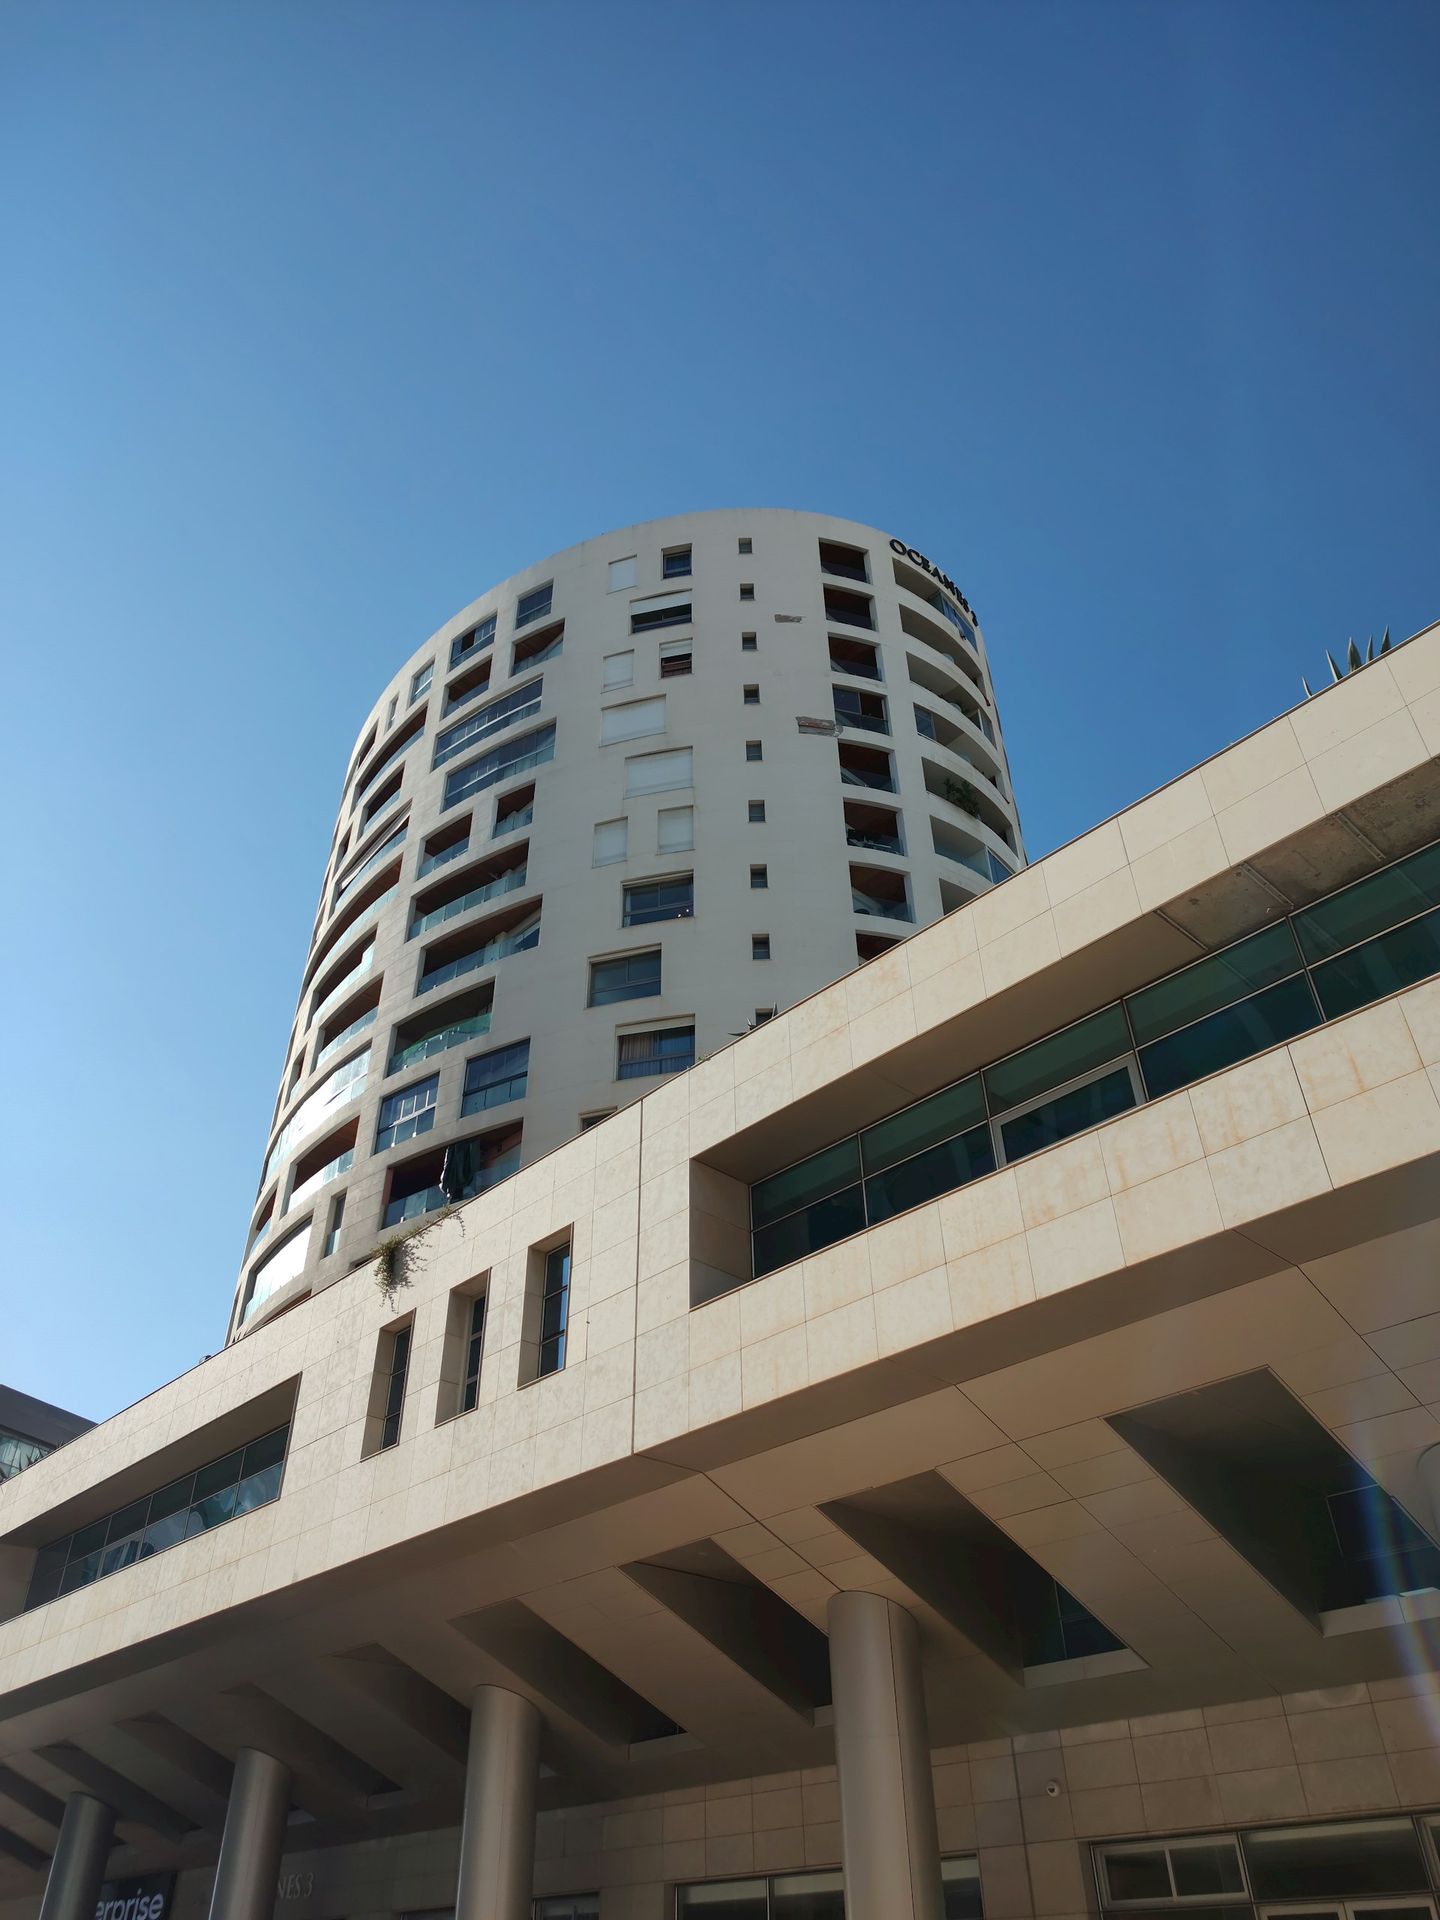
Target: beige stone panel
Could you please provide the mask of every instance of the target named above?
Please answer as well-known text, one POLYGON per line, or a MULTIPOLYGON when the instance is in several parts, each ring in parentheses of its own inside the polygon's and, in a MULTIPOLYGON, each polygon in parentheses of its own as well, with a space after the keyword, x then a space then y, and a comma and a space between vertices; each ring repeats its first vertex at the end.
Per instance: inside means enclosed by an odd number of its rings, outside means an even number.
POLYGON ((1039 865, 1018 872, 1002 884, 981 895, 964 910, 973 927, 977 943, 981 948, 1004 937, 1023 925, 1048 912, 1050 901, 1046 880, 1039 865))
POLYGON ((740 1307, 737 1295, 732 1293, 693 1309, 688 1316, 690 1365, 694 1368, 709 1362, 722 1355, 738 1352, 741 1344, 740 1307))
POLYGON ((1368 1464, 1400 1451, 1417 1453, 1440 1440, 1440 1423, 1429 1409, 1419 1406, 1343 1425, 1337 1429, 1337 1436, 1345 1446, 1368 1464))
POLYGON ((909 941, 891 949, 847 976, 842 983, 848 1020, 852 1025, 888 1001, 908 990, 911 984, 909 965, 909 941))
POLYGON ((853 1022, 850 1030, 853 1063, 857 1068, 887 1055, 914 1038, 917 1032, 913 996, 907 988, 870 1011, 859 1016, 853 1022))
POLYGON ((1422 1062, 1429 1067, 1440 1063, 1440 978, 1410 990, 1399 998, 1395 1004, 1400 1008, 1422 1062))
POLYGON ((1440 626, 1432 625, 1392 651, 1386 658, 1386 663, 1403 697, 1410 702, 1440 688, 1440 626))
POLYGON ((944 1265, 946 1256, 937 1204, 931 1203, 913 1209, 871 1229, 868 1234, 871 1286, 876 1293, 944 1265))
POLYGON ((1026 1443, 1027 1452, 1040 1465, 1054 1471, 1063 1466, 1096 1459, 1105 1454, 1119 1451, 1131 1454, 1126 1444, 1104 1421, 1092 1419, 1033 1436, 1026 1443))
POLYGON ((1111 1272, 1126 1264, 1113 1201, 1109 1197, 1034 1229, 1027 1236, 1036 1298, 1042 1298, 1111 1272))
POLYGON ((1430 1689, 1435 1683, 1435 1676, 1428 1674, 1419 1677, 1428 1684, 1426 1692, 1392 1699, 1376 1700, 1374 1708, 1376 1720, 1385 1752, 1393 1753, 1415 1749, 1440 1748, 1440 1701, 1430 1689))
POLYGON ((980 1847, 979 1854, 983 1908, 988 1920, 1025 1920, 1033 1911, 1025 1846, 980 1847))
POLYGON ((953 1263, 971 1253, 1022 1233, 1024 1226, 1015 1171, 1009 1167, 939 1199, 938 1208, 946 1258, 953 1263))
POLYGON ((1297 741, 1307 760, 1314 761, 1343 742, 1363 734, 1381 720, 1402 710, 1406 702, 1386 659, 1378 661, 1298 706, 1289 717, 1297 741))
POLYGON ((1138 1784, 1096 1788, 1070 1794, 1072 1820, 1077 1836, 1092 1838, 1137 1832, 1144 1827, 1144 1813, 1138 1784))
POLYGON ((803 1325, 795 1325, 742 1347, 741 1353, 742 1399, 745 1407, 766 1403, 784 1394, 801 1391, 808 1383, 808 1355, 806 1331, 803 1325))
POLYGON ((1077 1916, 1086 1913, 1087 1894, 1079 1847, 1070 1838, 1032 1843, 1028 1848, 1034 1912, 1038 1916, 1077 1916))
POLYGON ((1410 714, 1417 727, 1426 752, 1433 757, 1440 757, 1440 690, 1421 697, 1410 705, 1410 714))
POLYGON ((735 1091, 727 1090, 692 1108, 689 1121, 691 1151, 697 1154, 705 1152, 719 1141, 729 1138, 738 1128, 735 1091))
POLYGON ((1309 1110, 1313 1113, 1415 1072, 1422 1064, 1399 1004, 1389 1001, 1293 1040, 1288 1046, 1309 1110))
POLYGON ((1047 1474, 1033 1472, 1019 1478, 972 1490, 969 1496, 975 1506, 997 1520, 1064 1503, 1066 1499, 1065 1490, 1047 1474))
POLYGON ((637 1332, 643 1332, 688 1315, 690 1303, 689 1290, 689 1261, 664 1273, 645 1277, 638 1284, 636 1290, 637 1332))
POLYGON ((1013 1171, 1026 1229, 1038 1228, 1108 1197, 1110 1189, 1103 1155, 1097 1134, 1090 1133, 1051 1148, 1019 1163, 1013 1171))
POLYGON ((1073 1496, 1088 1496, 1153 1479, 1152 1471, 1134 1452, 1122 1444, 1117 1448, 1089 1459, 1051 1467, 1051 1474, 1073 1496))
POLYGON ((1336 811, 1398 777, 1400 773, 1423 764, 1431 755, 1417 721, 1425 716, 1402 709, 1312 760, 1311 771, 1325 808, 1336 811))
POLYGON ((1314 1115, 1314 1124, 1332 1181, 1338 1186, 1440 1150, 1440 1101, 1427 1075, 1422 1070, 1348 1099, 1339 1101, 1314 1115))
POLYGON ((1101 1523, 1077 1501, 1065 1500, 1007 1518, 1005 1529, 1017 1543, 1028 1551, 1042 1549, 1065 1541, 1101 1533, 1101 1523))
POLYGON ((923 1033, 971 1009, 985 999, 986 987, 979 953, 972 953, 916 983, 912 991, 917 1032, 923 1033))
POLYGON ((1133 1264, 1220 1233, 1222 1222, 1207 1166, 1203 1162, 1181 1168, 1115 1195, 1113 1203, 1115 1219, 1127 1262, 1133 1264))
POLYGON ((1410 1394, 1416 1399, 1429 1405, 1440 1403, 1440 1359, 1431 1359, 1417 1366, 1400 1368, 1398 1376, 1410 1394))
POLYGON ((1231 1068, 1189 1089, 1191 1108, 1205 1152, 1213 1155, 1306 1116, 1308 1112, 1289 1050, 1281 1047, 1231 1068))
POLYGON ((1323 818, 1325 811, 1308 768, 1301 768, 1282 777, 1243 800, 1217 811, 1217 823, 1229 863, 1236 865, 1292 836, 1323 818))
POLYGON ((767 1339, 788 1329, 802 1326, 805 1318, 805 1300, 802 1269, 797 1265, 774 1273, 737 1290, 740 1319, 740 1338, 742 1347, 767 1339))
POLYGON ((733 1416, 742 1409, 742 1376, 740 1355, 737 1350, 691 1368, 689 1380, 690 1426, 699 1427, 733 1416))
POLYGON ((1330 1174, 1312 1121, 1305 1116, 1212 1155, 1207 1163, 1221 1222, 1228 1228, 1262 1218, 1331 1190, 1330 1174))
POLYGON ((1142 1784, 1183 1779, 1210 1773, 1212 1766, 1209 1744, 1202 1728, 1162 1733, 1133 1740, 1137 1775, 1142 1784))
POLYGON ((1084 893, 1096 884, 1127 866, 1128 856, 1118 820, 1110 820, 1046 856, 1034 869, 1043 875, 1049 904, 1053 908, 1084 893))
POLYGON ((1136 859, 1131 871, 1141 911, 1149 912, 1191 891, 1226 869, 1229 863, 1217 824, 1209 817, 1169 841, 1136 859))
POLYGON ((735 1091, 734 1120, 736 1131, 741 1131, 778 1112, 790 1103, 793 1096, 791 1064, 788 1054, 744 1080, 738 1080, 735 1091))
POLYGON ((1213 1776, 1176 1779, 1142 1784, 1140 1790, 1147 1826, 1152 1830, 1181 1829, 1219 1825, 1222 1816, 1217 1786, 1213 1776))
POLYGON ((1110 1190, 1113 1195, 1203 1158, 1203 1150, 1188 1095, 1183 1092, 1152 1103, 1100 1129, 1098 1136, 1110 1190))
MULTIPOLYGON (((1367 1334, 1367 1343, 1386 1364, 1395 1368, 1402 1378, 1407 1378, 1411 1365, 1427 1364, 1440 1359, 1440 1312, 1408 1317, 1397 1324, 1376 1328, 1367 1334)), ((1418 1398, 1429 1402, 1437 1396, 1412 1388, 1418 1398)))
POLYGON ((1133 877, 1127 866, 1052 909, 1057 941, 1062 956, 1075 953, 1123 927, 1131 925, 1140 918, 1142 910, 1133 877))
POLYGON ((1020 1234, 948 1263, 953 1321, 956 1328, 974 1324, 1034 1301, 1036 1292, 1027 1236, 1020 1234))
POLYGON ((1326 1426, 1338 1428, 1416 1406, 1415 1398, 1398 1378, 1386 1371, 1306 1395, 1306 1406, 1326 1426))
POLYGON ((972 916, 965 910, 948 915, 910 937, 906 943, 909 979, 912 988, 943 971, 977 950, 977 937, 972 916))
POLYGON ((687 1373, 652 1387, 636 1391, 634 1417, 634 1444, 637 1452, 658 1446, 685 1433, 689 1427, 689 1377, 687 1373))
POLYGON ((1222 752, 1198 769, 1213 809, 1218 813, 1248 798, 1303 765, 1304 757, 1289 717, 1282 717, 1222 752))
POLYGON ((1307 1262, 1304 1270, 1311 1283, 1374 1345, 1386 1329, 1398 1329, 1401 1324, 1432 1310, 1435 1300, 1434 1277, 1440 1257, 1440 1224, 1430 1221, 1383 1236, 1359 1246, 1307 1262))
POLYGON ((941 1464, 938 1470, 961 1492, 967 1494, 981 1488, 999 1485, 1034 1472, 1034 1463, 1025 1450, 1011 1443, 1002 1447, 985 1449, 969 1456, 941 1464))
POLYGON ((869 1234, 861 1234, 804 1259, 802 1270, 806 1315, 813 1318, 871 1295, 869 1234))
POLYGON ((853 1060, 849 1028, 848 1026, 822 1034, 794 1052, 791 1058, 792 1086, 793 1097, 797 1100, 842 1078, 852 1070, 853 1060))
POLYGON ((1381 1754, 1337 1759, 1301 1765, 1299 1770, 1309 1812, 1316 1815, 1356 1810, 1380 1810, 1397 1806, 1397 1796, 1389 1765, 1381 1754))
POLYGON ((1065 1748, 1065 1767, 1072 1797, 1087 1790, 1108 1789, 1136 1783, 1138 1778, 1132 1742, 1128 1735, 1124 1738, 1089 1742, 1065 1748))
POLYGON ((1198 770, 1184 775, 1124 811, 1116 820, 1131 865, 1213 818, 1213 811, 1202 775, 1198 770))
POLYGON ((1223 1818, 1238 1825, 1303 1818, 1308 1810, 1305 1794, 1298 1767, 1283 1765, 1270 1767, 1252 1767, 1216 1774, 1223 1818))
POLYGON ((875 1295, 874 1308, 878 1351, 882 1355, 894 1354, 950 1334, 954 1323, 948 1274, 943 1265, 929 1272, 918 1274, 875 1295))
POLYGON ((873 1302, 867 1297, 810 1320, 806 1327, 810 1380, 813 1384, 873 1362, 879 1355, 873 1302))
POLYGON ((1038 973, 1059 961, 1061 955, 1053 914, 1047 909, 1043 915, 980 947, 980 957, 987 995, 997 995, 1020 980, 1038 973))

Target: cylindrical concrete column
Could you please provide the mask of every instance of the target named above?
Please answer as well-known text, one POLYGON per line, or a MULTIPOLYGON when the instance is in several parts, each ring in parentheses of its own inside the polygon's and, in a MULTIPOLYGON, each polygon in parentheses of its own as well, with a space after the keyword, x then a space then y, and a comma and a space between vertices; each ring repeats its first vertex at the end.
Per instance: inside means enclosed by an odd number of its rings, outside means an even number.
POLYGON ((1431 1535, 1440 1541, 1440 1442, 1427 1447, 1420 1455, 1417 1462, 1417 1471, 1419 1482, 1428 1503, 1428 1512, 1420 1516, 1431 1535))
POLYGON ((108 1805, 87 1793, 73 1793, 67 1800, 42 1902, 40 1920, 93 1920, 113 1836, 115 1813, 108 1805))
POLYGON ((533 1703, 508 1690, 484 1685, 473 1694, 455 1914, 455 1920, 528 1920, 532 1900, 540 1715, 533 1703))
POLYGON ((211 1920, 272 1920, 290 1800, 290 1771, 284 1764, 258 1749, 242 1748, 237 1752, 209 1913, 211 1920))
POLYGON ((830 1597, 828 1623, 847 1920, 942 1920, 943 1910, 937 1826, 917 1630, 912 1615, 887 1597, 849 1590, 830 1597))

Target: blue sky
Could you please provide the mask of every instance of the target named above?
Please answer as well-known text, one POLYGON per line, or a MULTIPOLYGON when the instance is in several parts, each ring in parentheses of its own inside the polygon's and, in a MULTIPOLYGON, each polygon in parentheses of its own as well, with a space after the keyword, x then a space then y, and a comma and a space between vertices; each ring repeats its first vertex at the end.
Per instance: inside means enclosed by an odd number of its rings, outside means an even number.
POLYGON ((1060 843, 1292 704, 1331 648, 1389 624, 1397 638, 1438 617, 1440 13, 1431 3, 851 4, 844 0, 366 4, 29 4, 0 10, 0 366, 0 628, 7 664, 5 1255, 0 1275, 0 1380, 104 1416, 210 1352, 222 1333, 343 768, 359 721, 393 666, 490 581, 593 532, 659 514, 742 503, 820 508, 893 528, 957 578, 985 620, 1031 854, 1060 843))

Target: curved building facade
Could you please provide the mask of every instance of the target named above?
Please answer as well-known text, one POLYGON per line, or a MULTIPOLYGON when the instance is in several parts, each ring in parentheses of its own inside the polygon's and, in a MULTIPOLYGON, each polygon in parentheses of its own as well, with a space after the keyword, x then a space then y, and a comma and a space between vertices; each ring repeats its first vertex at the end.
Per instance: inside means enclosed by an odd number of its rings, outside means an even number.
POLYGON ((736 1036, 994 884, 1025 862, 985 643, 965 597, 936 563, 885 530, 787 509, 705 512, 645 523, 576 545, 506 580, 466 607, 405 662, 367 716, 347 771, 234 1305, 232 1336, 343 1275, 389 1233, 482 1190, 736 1036))

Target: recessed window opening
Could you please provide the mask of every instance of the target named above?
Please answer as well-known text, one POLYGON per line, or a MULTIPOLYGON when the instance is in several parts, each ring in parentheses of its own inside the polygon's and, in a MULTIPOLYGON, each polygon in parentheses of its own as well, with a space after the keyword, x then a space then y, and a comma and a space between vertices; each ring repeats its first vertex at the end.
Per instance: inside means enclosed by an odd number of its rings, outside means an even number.
POLYGON ((491 614, 475 626, 456 638, 451 644, 450 665, 452 670, 471 655, 489 648, 493 643, 497 629, 497 615, 491 614))
POLYGON ((693 1023, 618 1035, 616 1078, 623 1080, 665 1075, 687 1070, 695 1064, 695 1035, 693 1023))
POLYGON ((538 619, 548 616, 552 610, 553 582, 548 582, 520 596, 517 602, 514 626, 518 629, 538 619))
POLYGON ((485 658, 447 683, 441 712, 443 717, 447 717, 459 708, 488 690, 490 684, 493 661, 489 658, 485 658))
POLYGON ((768 961, 771 957, 770 935, 766 934, 752 934, 751 938, 752 950, 752 961, 768 961))
POLYGON ((752 553, 753 549, 752 538, 743 536, 738 538, 737 552, 741 555, 748 555, 752 553))
POLYGON ((768 888, 768 868, 765 864, 751 865, 749 870, 750 880, 750 887, 754 890, 763 890, 768 888))
POLYGON ((372 1451, 387 1450, 399 1444, 412 1338, 413 1323, 408 1321, 401 1326, 381 1334, 372 1399, 375 1403, 371 1418, 374 1429, 372 1451))
POLYGON ((875 625, 873 600, 869 596, 830 586, 822 589, 827 620, 873 631, 875 625))
POLYGON ((537 1377, 544 1377, 562 1369, 565 1363, 571 1265, 571 1245, 568 1241, 546 1252, 543 1261, 540 1306, 540 1338, 537 1377))
POLYGON ((461 1115, 465 1117, 525 1097, 528 1083, 529 1038, 477 1056, 467 1062, 462 1094, 461 1115))
POLYGON ((758 637, 756 633, 746 632, 741 635, 742 651, 751 652, 758 651, 758 637))
POLYGON ((766 803, 762 800, 752 800, 747 803, 747 818, 750 823, 763 823, 766 819, 766 803))
POLYGON ((374 1152, 379 1153, 433 1129, 440 1076, 434 1074, 386 1097, 380 1104, 374 1152))
POLYGON ((627 884, 623 889, 622 926, 631 926, 692 917, 694 909, 693 875, 686 874, 627 884))
POLYGON ((563 652, 565 630, 563 621, 536 630, 515 642, 512 648, 511 671, 517 673, 527 668, 532 668, 559 657, 563 652))
POLYGON ((743 601, 753 601, 755 597, 754 583, 741 583, 739 590, 739 598, 743 601))
POLYGON ((661 678, 686 677, 693 671, 693 644, 689 639, 659 643, 659 670, 661 678))
POLYGON ((591 960, 588 1006, 601 1006, 637 998, 658 996, 661 991, 661 950, 655 949, 604 960, 591 960))
POLYGON ((662 559, 662 575, 665 579, 690 576, 692 570, 692 548, 688 545, 663 550, 662 559))
POLYGON ((412 704, 427 692, 433 679, 434 660, 426 663, 412 675, 408 704, 412 704))
POLYGON ((692 604, 688 596, 681 598, 669 596, 650 602, 632 603, 630 626, 633 635, 669 627, 690 625, 692 621, 692 604))
POLYGON ((827 574, 864 583, 869 581, 868 556, 864 550, 836 542, 823 540, 819 542, 820 567, 827 574))

